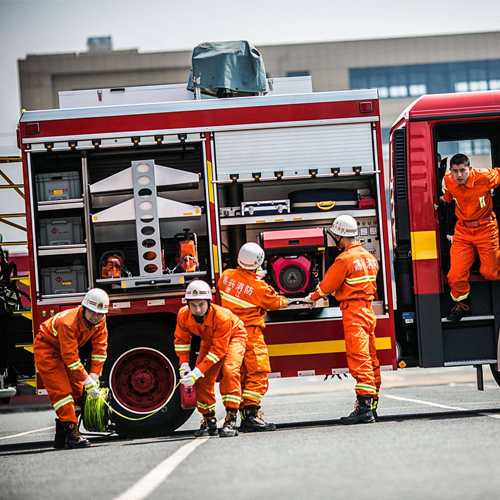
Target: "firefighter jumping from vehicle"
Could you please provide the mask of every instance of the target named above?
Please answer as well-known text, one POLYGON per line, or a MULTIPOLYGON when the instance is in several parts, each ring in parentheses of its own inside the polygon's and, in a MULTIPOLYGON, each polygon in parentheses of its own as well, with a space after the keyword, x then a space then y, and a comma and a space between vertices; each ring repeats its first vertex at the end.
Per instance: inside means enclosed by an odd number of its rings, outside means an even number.
POLYGON ((177 318, 177 324, 175 332, 175 350, 179 358, 181 383, 187 387, 195 385, 198 411, 203 415, 201 427, 195 432, 196 436, 214 436, 218 433, 220 437, 232 437, 239 434, 236 428, 237 414, 241 399, 240 369, 244 357, 247 334, 243 324, 236 316, 228 310, 211 302, 212 298, 210 286, 202 280, 194 280, 187 286, 185 296, 188 305, 180 309, 177 318), (226 411, 226 417, 222 428, 218 432, 215 412, 215 381, 221 371, 220 390, 226 411), (200 351, 193 369, 189 365, 192 334, 201 337, 200 351))
POLYGON ((456 224, 450 253, 451 265, 447 278, 451 288, 451 296, 455 304, 446 318, 451 321, 458 321, 471 314, 469 293, 470 287, 468 280, 470 273, 470 269, 478 253, 481 261, 480 272, 486 280, 495 281, 500 279, 500 258, 498 224, 493 209, 491 190, 500 186, 500 168, 484 169, 477 169, 470 166, 469 158, 462 154, 456 154, 450 160, 450 171, 444 177, 444 194, 441 198, 442 202, 449 203, 455 200, 455 214, 458 219, 456 224))
POLYGON ((106 292, 97 288, 88 291, 80 306, 58 313, 41 324, 40 329, 34 340, 34 356, 37 368, 57 415, 54 448, 59 449, 65 448, 69 449, 88 447, 91 443, 81 435, 78 428, 78 416, 81 410, 83 391, 84 387, 89 397, 96 398, 99 394, 99 380, 106 357, 108 336, 105 314, 108 312, 109 298, 106 292), (86 370, 80 358, 78 349, 90 340, 92 344, 90 375, 86 370))
POLYGON ((289 300, 279 294, 261 278, 258 271, 264 260, 264 251, 257 243, 249 242, 241 247, 238 256, 238 269, 225 269, 218 283, 222 305, 228 308, 242 320, 249 336, 241 371, 242 401, 240 406, 241 422, 240 430, 243 432, 272 431, 277 428, 273 423, 266 423, 260 410, 260 403, 268 388, 268 375, 270 371, 269 356, 263 333, 265 326, 264 318, 267 310, 278 310, 288 306, 289 300))
POLYGON ((321 298, 333 294, 340 303, 342 314, 348 366, 351 374, 356 381, 355 391, 357 398, 354 410, 349 416, 340 418, 341 423, 346 424, 371 423, 375 421, 381 382, 380 371, 380 364, 377 357, 375 342, 376 317, 372 309, 372 303, 376 293, 376 278, 378 271, 378 261, 354 238, 359 235, 357 221, 349 215, 341 215, 334 220, 331 230, 337 246, 342 252, 336 259, 315 291, 303 301, 312 304, 321 298))

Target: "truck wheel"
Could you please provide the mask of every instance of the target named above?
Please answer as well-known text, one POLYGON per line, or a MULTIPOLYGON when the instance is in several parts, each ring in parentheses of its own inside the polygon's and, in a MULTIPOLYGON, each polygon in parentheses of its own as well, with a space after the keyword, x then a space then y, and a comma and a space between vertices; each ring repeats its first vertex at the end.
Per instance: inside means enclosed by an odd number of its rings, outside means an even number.
MULTIPOLYGON (((110 332, 109 339, 108 356, 104 367, 102 379, 110 387, 113 397, 112 408, 130 418, 141 418, 161 407, 172 393, 178 381, 178 358, 175 354, 172 329, 166 326, 149 322, 138 322, 120 326, 110 332)), ((171 433, 187 421, 194 410, 182 410, 180 402, 180 392, 178 388, 167 406, 152 416, 140 421, 131 421, 114 414, 113 418, 119 435, 132 438, 165 436, 171 433)))
POLYGON ((496 366, 498 365, 494 364, 490 364, 490 368, 494 379, 499 386, 500 386, 500 372, 497 371, 496 366))

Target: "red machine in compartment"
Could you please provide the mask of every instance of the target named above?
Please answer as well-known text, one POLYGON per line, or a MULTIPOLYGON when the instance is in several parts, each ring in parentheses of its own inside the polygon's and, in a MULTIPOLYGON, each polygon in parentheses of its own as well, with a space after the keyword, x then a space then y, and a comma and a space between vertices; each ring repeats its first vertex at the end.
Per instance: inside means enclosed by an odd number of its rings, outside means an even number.
POLYGON ((312 228, 308 229, 299 229, 280 231, 264 232, 260 233, 261 246, 265 250, 268 263, 268 276, 274 286, 286 295, 305 294, 313 290, 318 282, 320 269, 325 269, 325 252, 327 247, 326 230, 322 228, 312 228))

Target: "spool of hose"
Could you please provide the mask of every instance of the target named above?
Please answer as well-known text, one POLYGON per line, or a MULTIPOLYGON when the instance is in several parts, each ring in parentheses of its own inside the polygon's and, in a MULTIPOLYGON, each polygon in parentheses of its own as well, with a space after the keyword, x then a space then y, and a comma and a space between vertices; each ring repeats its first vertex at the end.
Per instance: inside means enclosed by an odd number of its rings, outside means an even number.
POLYGON ((100 398, 94 398, 88 397, 85 392, 82 403, 82 417, 85 429, 90 432, 107 432, 114 430, 112 421, 110 408, 111 404, 111 393, 109 388, 100 388, 100 398))

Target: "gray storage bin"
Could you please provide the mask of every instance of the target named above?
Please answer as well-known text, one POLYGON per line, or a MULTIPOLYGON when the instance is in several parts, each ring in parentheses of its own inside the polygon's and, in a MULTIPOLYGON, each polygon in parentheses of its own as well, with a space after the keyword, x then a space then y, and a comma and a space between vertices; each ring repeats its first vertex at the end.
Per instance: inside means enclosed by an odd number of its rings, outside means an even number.
POLYGON ((86 292, 87 290, 87 283, 86 266, 81 265, 77 266, 73 266, 46 268, 41 268, 42 284, 42 295, 49 295, 73 293, 86 292))
POLYGON ((48 246, 67 245, 82 244, 83 240, 82 221, 80 217, 66 217, 68 218, 45 219, 39 221, 40 246, 48 246))
POLYGON ((37 202, 76 199, 81 198, 82 194, 80 175, 76 170, 71 172, 55 173, 39 174, 35 176, 37 196, 37 202))

